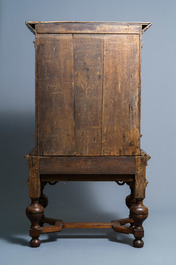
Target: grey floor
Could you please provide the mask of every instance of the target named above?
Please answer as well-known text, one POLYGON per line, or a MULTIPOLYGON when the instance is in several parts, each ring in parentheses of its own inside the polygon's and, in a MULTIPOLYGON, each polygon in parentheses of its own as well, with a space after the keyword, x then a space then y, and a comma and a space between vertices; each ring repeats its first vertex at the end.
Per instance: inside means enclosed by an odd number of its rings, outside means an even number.
POLYGON ((54 234, 42 235, 41 238, 42 243, 40 248, 30 248, 28 242, 30 237, 25 233, 13 233, 9 234, 5 231, 1 233, 0 246, 1 251, 0 258, 0 264, 6 265, 17 264, 23 264, 27 265, 36 264, 60 264, 73 264, 80 265, 111 264, 134 264, 167 265, 165 264, 176 265, 176 241, 175 243, 176 234, 175 221, 176 215, 164 214, 153 214, 153 212, 145 223, 145 246, 141 249, 136 249, 131 246, 133 240, 133 236, 116 233, 111 230, 65 230, 59 233, 54 234))

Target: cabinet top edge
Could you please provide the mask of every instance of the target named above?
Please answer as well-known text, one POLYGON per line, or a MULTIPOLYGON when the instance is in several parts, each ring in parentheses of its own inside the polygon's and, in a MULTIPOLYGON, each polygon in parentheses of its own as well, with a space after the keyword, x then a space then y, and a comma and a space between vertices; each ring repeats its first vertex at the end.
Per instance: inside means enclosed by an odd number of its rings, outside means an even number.
POLYGON ((30 30, 35 34, 53 34, 53 33, 57 34, 62 33, 92 33, 96 34, 109 33, 109 34, 114 33, 121 33, 125 34, 132 33, 138 33, 136 34, 143 33, 153 24, 150 22, 120 22, 110 21, 106 22, 96 21, 46 21, 27 21, 25 23, 30 30))

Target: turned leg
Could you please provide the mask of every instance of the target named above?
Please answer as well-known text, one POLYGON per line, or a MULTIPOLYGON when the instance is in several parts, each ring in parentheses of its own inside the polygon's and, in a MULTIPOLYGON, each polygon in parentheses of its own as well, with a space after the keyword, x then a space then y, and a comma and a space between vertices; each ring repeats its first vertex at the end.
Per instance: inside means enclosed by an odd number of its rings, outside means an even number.
POLYGON ((31 205, 26 208, 26 214, 30 221, 31 221, 30 234, 30 235, 32 238, 30 242, 31 247, 39 247, 40 245, 40 238, 39 240, 40 232, 40 222, 42 219, 44 215, 44 209, 42 205, 40 204, 38 199, 33 199, 32 197, 31 201, 31 205))
POLYGON ((46 184, 47 183, 41 182, 41 195, 39 199, 39 203, 45 208, 47 207, 48 203, 48 198, 43 192, 44 188, 46 184))
POLYGON ((147 218, 148 214, 148 208, 144 206, 142 200, 138 199, 136 199, 136 204, 132 205, 130 209, 130 216, 134 221, 134 225, 133 232, 135 239, 133 242, 133 246, 137 248, 139 248, 143 247, 144 243, 142 239, 144 236, 144 230, 142 225, 143 221, 147 218))
MULTIPOLYGON (((41 182, 41 195, 39 199, 39 204, 43 206, 44 210, 47 206, 48 204, 48 198, 43 192, 44 188, 46 184, 47 183, 41 182)), ((40 222, 40 226, 43 226, 44 222, 43 220, 45 217, 44 213, 43 216, 43 217, 40 222)))
MULTIPOLYGON (((136 200, 134 196, 134 183, 132 182, 126 184, 130 185, 129 186, 131 191, 131 194, 126 197, 126 204, 130 211, 131 206, 132 207, 135 203, 136 205, 136 200)), ((134 228, 134 223, 135 222, 131 223, 130 227, 133 228, 134 228)), ((131 218, 130 215, 129 217, 131 218)))
POLYGON ((131 194, 126 197, 126 204, 129 209, 136 203, 136 200, 134 196, 134 183, 132 182, 126 184, 130 185, 129 186, 131 191, 131 194))
POLYGON ((44 216, 44 208, 40 202, 40 201, 46 204, 43 202, 47 200, 42 199, 40 200, 42 192, 41 193, 42 187, 42 185, 40 177, 40 157, 31 155, 29 155, 27 159, 28 159, 29 169, 29 178, 28 182, 29 192, 29 196, 31 199, 31 203, 26 209, 26 214, 28 218, 31 222, 30 233, 30 235, 32 238, 29 244, 33 247, 38 247, 40 246, 40 242, 39 238, 41 231, 40 227, 41 229, 40 223, 44 216))

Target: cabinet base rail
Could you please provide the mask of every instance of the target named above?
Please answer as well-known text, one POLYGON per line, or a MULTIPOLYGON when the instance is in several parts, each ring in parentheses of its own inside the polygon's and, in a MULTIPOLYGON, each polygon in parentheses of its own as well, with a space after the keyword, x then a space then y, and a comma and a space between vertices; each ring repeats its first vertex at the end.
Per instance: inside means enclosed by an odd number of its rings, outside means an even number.
POLYGON ((91 229, 108 229, 112 228, 115 232, 118 232, 128 234, 133 234, 133 226, 134 222, 132 219, 128 218, 117 220, 107 223, 99 222, 64 222, 61 220, 50 218, 45 217, 41 222, 41 227, 38 229, 30 229, 30 236, 34 236, 39 235, 44 233, 59 232, 63 230, 63 228, 68 228, 72 229, 76 228, 91 229), (130 226, 129 227, 123 226, 126 224, 130 224, 130 226), (47 226, 42 226, 46 223, 46 224, 50 224, 47 226))

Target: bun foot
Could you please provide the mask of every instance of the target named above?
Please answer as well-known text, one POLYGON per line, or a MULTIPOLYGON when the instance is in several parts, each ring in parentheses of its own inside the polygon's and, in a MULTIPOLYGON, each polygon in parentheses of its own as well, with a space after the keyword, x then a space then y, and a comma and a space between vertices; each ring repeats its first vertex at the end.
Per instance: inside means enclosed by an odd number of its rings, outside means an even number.
POLYGON ((40 224, 44 216, 44 210, 43 206, 39 204, 39 200, 37 199, 32 199, 31 205, 26 208, 26 214, 30 221, 31 221, 31 225, 29 233, 32 238, 30 242, 30 246, 33 247, 38 247, 40 246, 40 242, 39 238, 40 234, 40 224))
POLYGON ((131 207, 130 210, 130 216, 134 221, 133 232, 135 239, 133 243, 133 245, 134 247, 139 248, 143 247, 144 243, 142 239, 144 236, 144 230, 142 225, 143 221, 147 218, 148 214, 148 208, 143 205, 142 200, 138 200, 137 198, 136 203, 136 204, 131 207))
POLYGON ((39 247, 41 242, 40 240, 36 238, 37 239, 31 239, 30 244, 31 247, 39 247))
POLYGON ((141 239, 135 239, 133 242, 133 246, 137 248, 142 248, 144 245, 144 241, 141 239))

